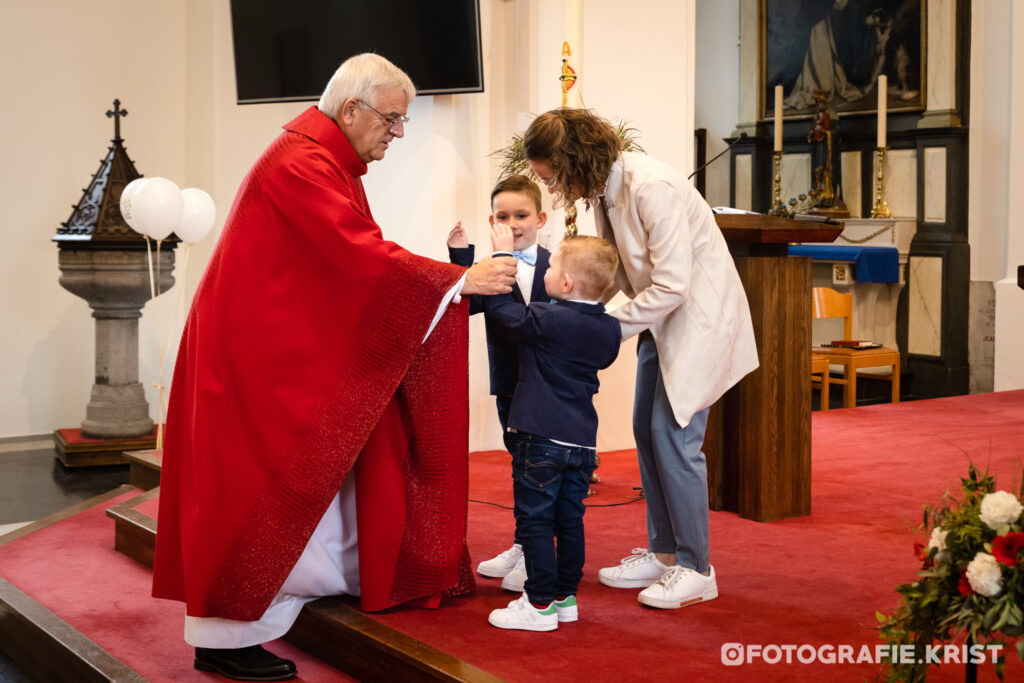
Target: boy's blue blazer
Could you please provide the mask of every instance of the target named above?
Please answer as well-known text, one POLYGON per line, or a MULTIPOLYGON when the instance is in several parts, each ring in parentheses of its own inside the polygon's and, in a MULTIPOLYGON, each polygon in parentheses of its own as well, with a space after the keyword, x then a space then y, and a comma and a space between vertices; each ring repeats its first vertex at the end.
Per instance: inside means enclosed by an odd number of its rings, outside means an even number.
MULTIPOLYGON (((497 396, 512 396, 517 382, 519 358, 518 349, 518 339, 515 333, 502 327, 492 316, 485 314, 485 322, 490 374, 490 394, 497 396)), ((544 275, 549 267, 550 251, 538 245, 530 302, 548 302, 551 298, 547 295, 544 283, 544 275)), ((463 248, 449 247, 450 263, 468 267, 474 263, 474 245, 463 248)), ((484 311, 484 297, 477 295, 470 295, 470 315, 484 311)), ((513 286, 512 299, 520 304, 525 302, 522 293, 517 284, 513 286)))
POLYGON ((519 375, 508 419, 508 427, 545 438, 590 447, 595 447, 598 420, 592 399, 599 387, 598 370, 608 367, 616 359, 621 343, 621 328, 618 320, 606 313, 603 305, 569 301, 539 302, 526 306, 505 295, 485 297, 486 314, 505 328, 517 332, 520 340, 519 375))

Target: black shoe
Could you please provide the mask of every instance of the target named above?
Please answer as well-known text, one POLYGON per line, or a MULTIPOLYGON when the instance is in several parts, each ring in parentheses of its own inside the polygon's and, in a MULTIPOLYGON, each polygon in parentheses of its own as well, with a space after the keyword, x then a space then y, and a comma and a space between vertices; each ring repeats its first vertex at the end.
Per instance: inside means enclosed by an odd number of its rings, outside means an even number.
POLYGON ((296 668, 294 662, 279 657, 267 651, 260 644, 248 647, 236 649, 225 649, 195 648, 194 668, 200 671, 214 672, 235 680, 248 681, 280 681, 292 679, 296 676, 296 668))

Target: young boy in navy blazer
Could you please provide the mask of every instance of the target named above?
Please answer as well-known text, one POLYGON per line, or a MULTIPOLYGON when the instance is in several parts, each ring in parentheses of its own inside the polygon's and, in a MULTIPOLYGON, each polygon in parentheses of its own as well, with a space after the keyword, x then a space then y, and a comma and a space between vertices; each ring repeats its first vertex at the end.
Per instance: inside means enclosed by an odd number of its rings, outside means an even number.
MULTIPOLYGON (((546 215, 542 208, 540 188, 524 175, 515 175, 500 180, 492 190, 490 224, 502 223, 510 227, 513 238, 512 251, 518 262, 516 281, 511 297, 516 303, 529 304, 534 301, 548 301, 543 277, 548 268, 550 252, 537 244, 537 233, 546 223, 546 215)), ((518 376, 518 340, 492 316, 485 314, 485 322, 490 374, 490 393, 496 397, 497 412, 507 450, 513 455, 513 449, 507 432, 509 411, 518 376)), ((478 572, 486 577, 503 578, 502 585, 506 590, 522 591, 526 576, 521 544, 517 536, 512 547, 478 565, 478 572)), ((450 262, 470 267, 474 260, 474 250, 459 222, 449 235, 448 242, 450 262)), ((484 311, 483 297, 475 295, 470 297, 470 315, 484 311)))
MULTIPOLYGON (((522 544, 527 575, 524 594, 504 608, 491 611, 488 622, 500 628, 539 631, 555 630, 560 622, 577 621, 576 593, 584 564, 583 504, 596 463, 596 438, 598 419, 592 400, 599 387, 598 370, 608 367, 617 356, 621 341, 620 322, 606 313, 600 296, 612 283, 618 263, 616 248, 601 238, 580 236, 563 240, 552 255, 544 280, 547 295, 554 301, 522 305, 509 294, 484 297, 486 314, 519 337, 519 373, 508 417, 508 429, 514 446, 513 467, 516 534, 522 544)), ((512 251, 512 230, 498 223, 491 229, 495 253, 512 251)))

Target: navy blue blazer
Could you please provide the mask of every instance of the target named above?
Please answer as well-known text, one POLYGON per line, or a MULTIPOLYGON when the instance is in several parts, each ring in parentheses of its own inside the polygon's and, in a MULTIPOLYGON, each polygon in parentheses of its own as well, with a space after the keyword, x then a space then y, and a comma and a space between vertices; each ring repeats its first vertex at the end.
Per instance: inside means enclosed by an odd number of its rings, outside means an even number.
POLYGON ((519 376, 513 397, 508 423, 510 428, 549 439, 591 447, 595 447, 598 419, 592 400, 599 387, 598 370, 608 367, 616 358, 621 344, 621 328, 618 320, 606 313, 603 304, 562 301, 532 303, 528 306, 514 301, 511 295, 486 296, 484 304, 487 315, 520 337, 519 376))
MULTIPOLYGON (((503 327, 491 316, 485 313, 485 323, 490 375, 490 394, 497 396, 512 396, 517 382, 519 357, 518 352, 519 345, 515 333, 503 327)), ((544 285, 544 275, 549 266, 550 252, 538 245, 534 276, 531 293, 531 302, 546 302, 550 300, 544 285)), ((463 248, 449 247, 450 263, 468 267, 474 263, 474 245, 463 248)), ((470 315, 484 311, 484 297, 480 295, 470 295, 470 315)), ((511 296, 514 301, 523 304, 525 300, 517 284, 514 284, 511 296)))

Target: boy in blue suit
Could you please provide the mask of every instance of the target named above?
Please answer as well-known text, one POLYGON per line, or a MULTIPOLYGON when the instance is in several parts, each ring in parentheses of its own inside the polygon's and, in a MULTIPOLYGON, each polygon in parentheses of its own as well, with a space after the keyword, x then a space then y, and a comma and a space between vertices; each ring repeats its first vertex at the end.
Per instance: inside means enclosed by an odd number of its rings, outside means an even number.
MULTIPOLYGON (((550 252, 537 244, 537 233, 546 223, 546 214, 542 209, 540 188, 524 175, 515 175, 500 180, 491 192, 491 213, 489 220, 492 227, 497 223, 508 225, 513 236, 512 251, 517 259, 516 284, 511 295, 513 301, 523 304, 539 301, 547 302, 549 298, 545 292, 544 276, 549 264, 550 252)), ((509 411, 518 376, 518 339, 492 316, 485 314, 485 322, 490 374, 490 392, 495 396, 498 416, 507 450, 514 455, 507 428, 509 411)), ((486 577, 503 578, 502 585, 506 590, 522 591, 526 576, 521 543, 517 536, 513 546, 496 557, 478 564, 478 572, 486 577)), ((467 267, 473 264, 474 250, 459 222, 449 235, 448 242, 450 262, 467 267)), ((483 297, 474 295, 470 297, 470 315, 484 310, 483 297)))
MULTIPOLYGON (((551 303, 539 302, 526 306, 507 295, 484 297, 485 313, 519 338, 519 373, 508 417, 508 430, 514 446, 513 467, 516 533, 522 544, 527 577, 524 594, 504 608, 491 611, 488 622, 500 628, 539 631, 555 630, 559 623, 578 619, 576 593, 585 560, 583 504, 596 463, 596 437, 598 421, 592 398, 599 388, 598 370, 608 367, 617 356, 621 341, 620 322, 605 312, 600 296, 612 283, 618 263, 616 248, 601 238, 580 236, 563 240, 552 255, 543 281, 551 303)), ((497 223, 491 230, 495 253, 510 253, 513 235, 508 227, 497 223)))

